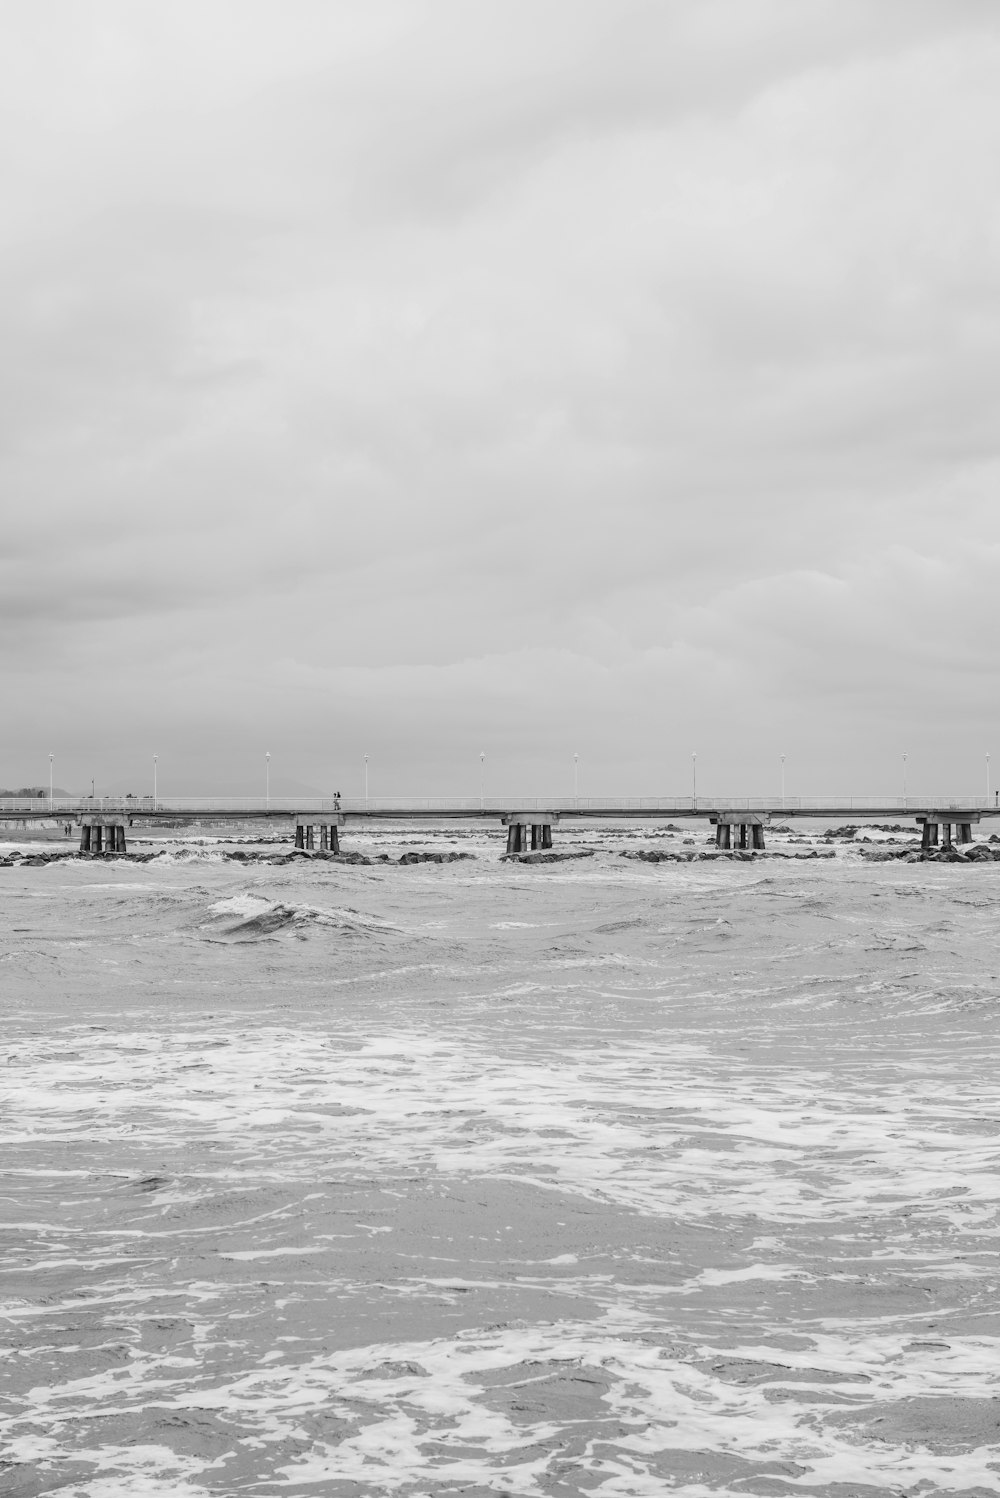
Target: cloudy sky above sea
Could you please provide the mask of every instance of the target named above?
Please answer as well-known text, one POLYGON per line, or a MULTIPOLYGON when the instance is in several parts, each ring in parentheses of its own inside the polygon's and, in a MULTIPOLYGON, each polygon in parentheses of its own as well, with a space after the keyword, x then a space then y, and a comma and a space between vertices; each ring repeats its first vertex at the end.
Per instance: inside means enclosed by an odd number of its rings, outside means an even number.
POLYGON ((61 786, 147 790, 157 751, 160 791, 262 790, 266 749, 274 779, 356 793, 367 752, 372 793, 476 794, 483 751, 488 790, 568 795, 579 753, 581 794, 687 794, 694 751, 703 794, 776 793, 784 753, 788 794, 899 793, 904 750, 911 788, 977 794, 992 745, 1000 784, 1000 398, 1000 6, 989 0, 281 0, 39 0, 0 4, 0 493, 0 658, 5 682, 0 785, 46 782, 51 751, 61 786))

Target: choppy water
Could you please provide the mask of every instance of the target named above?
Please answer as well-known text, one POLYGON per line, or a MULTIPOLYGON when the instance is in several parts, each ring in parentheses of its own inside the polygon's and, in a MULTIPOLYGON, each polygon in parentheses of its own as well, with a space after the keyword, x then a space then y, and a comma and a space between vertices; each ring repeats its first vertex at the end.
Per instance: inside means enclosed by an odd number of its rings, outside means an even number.
POLYGON ((526 868, 499 863, 496 846, 468 841, 479 860, 441 867, 352 868, 315 862, 240 868, 204 848, 143 864, 74 862, 0 871, 0 981, 3 997, 2 1294, 8 1377, 2 1492, 106 1498, 216 1494, 442 1495, 992 1494, 999 1490, 998 1204, 1000 1200, 1000 868, 820 862, 645 866, 603 852, 585 862, 526 868))

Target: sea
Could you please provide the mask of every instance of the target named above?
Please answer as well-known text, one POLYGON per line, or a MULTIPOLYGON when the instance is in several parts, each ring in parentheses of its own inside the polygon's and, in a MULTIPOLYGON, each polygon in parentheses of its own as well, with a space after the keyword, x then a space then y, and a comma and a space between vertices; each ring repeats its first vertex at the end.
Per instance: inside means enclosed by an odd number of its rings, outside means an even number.
POLYGON ((292 856, 285 841, 193 829, 134 835, 135 859, 38 858, 61 848, 11 830, 0 875, 0 1364, 0 1491, 8 1498, 199 1498, 203 1496, 717 1498, 721 1495, 996 1495, 1000 1475, 1000 863, 915 863, 873 859, 860 831, 815 844, 780 833, 761 858, 701 859, 711 829, 694 823, 685 830, 556 829, 555 850, 583 856, 529 864, 506 861, 500 828, 387 826, 343 835, 371 864, 292 856), (651 863, 626 854, 672 845, 688 860, 651 863), (420 851, 470 854, 442 863, 398 859, 420 851))

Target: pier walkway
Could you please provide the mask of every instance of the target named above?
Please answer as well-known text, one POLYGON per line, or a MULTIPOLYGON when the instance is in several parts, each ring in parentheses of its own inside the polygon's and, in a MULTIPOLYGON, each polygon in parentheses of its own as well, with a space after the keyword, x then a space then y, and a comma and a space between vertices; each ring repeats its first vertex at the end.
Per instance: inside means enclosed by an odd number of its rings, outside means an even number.
POLYGON ((126 826, 188 823, 294 822, 294 843, 298 850, 340 854, 340 833, 346 823, 431 821, 500 822, 507 832, 507 855, 515 857, 542 855, 553 847, 553 828, 562 822, 706 819, 714 825, 719 850, 765 851, 765 832, 775 816, 783 820, 805 817, 870 823, 903 817, 921 826, 923 848, 951 847, 953 827, 958 843, 972 842, 972 827, 984 816, 1000 816, 1000 807, 984 798, 930 798, 824 797, 813 800, 798 798, 490 798, 284 798, 138 797, 119 798, 0 798, 0 822, 28 823, 52 820, 81 827, 80 852, 97 854, 126 852, 126 826))
POLYGON ((912 819, 934 810, 950 810, 956 823, 960 812, 1000 817, 1000 808, 995 799, 959 798, 942 795, 901 798, 833 796, 815 798, 719 797, 564 798, 511 796, 482 798, 354 797, 331 798, 291 797, 154 797, 0 798, 0 820, 77 820, 85 815, 116 814, 145 820, 187 818, 214 821, 293 818, 298 815, 340 812, 353 818, 387 820, 498 820, 519 812, 552 812, 567 820, 592 819, 634 821, 691 818, 712 819, 715 815, 742 812, 766 817, 852 819, 869 822, 902 817, 912 819))

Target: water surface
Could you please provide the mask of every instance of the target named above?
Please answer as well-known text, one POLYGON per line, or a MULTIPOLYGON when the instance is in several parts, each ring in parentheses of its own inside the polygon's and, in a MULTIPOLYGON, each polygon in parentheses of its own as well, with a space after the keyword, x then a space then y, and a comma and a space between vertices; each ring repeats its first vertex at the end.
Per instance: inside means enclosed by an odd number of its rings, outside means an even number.
POLYGON ((443 835, 480 856, 448 866, 352 868, 318 861, 238 866, 204 845, 142 863, 75 861, 0 871, 0 981, 3 997, 2 1295, 9 1359, 3 1492, 113 1498, 256 1494, 425 1495, 992 1494, 1000 1487, 998 1372, 1000 868, 787 861, 646 866, 619 858, 610 839, 592 860, 533 868, 500 863, 495 843, 443 835))

